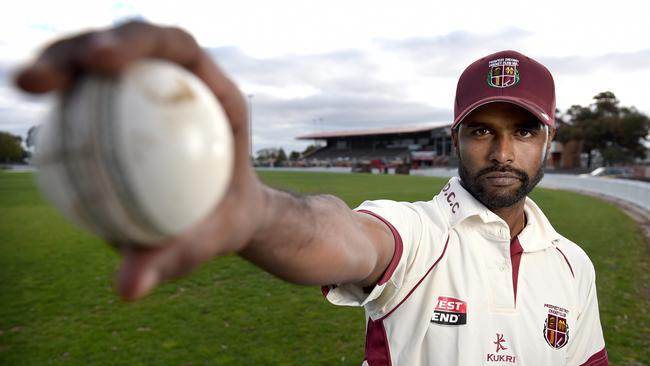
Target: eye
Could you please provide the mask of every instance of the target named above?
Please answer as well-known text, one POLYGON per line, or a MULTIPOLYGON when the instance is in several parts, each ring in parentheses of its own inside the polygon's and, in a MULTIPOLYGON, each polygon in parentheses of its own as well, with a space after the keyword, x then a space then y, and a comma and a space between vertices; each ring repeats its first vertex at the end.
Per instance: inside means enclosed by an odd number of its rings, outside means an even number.
POLYGON ((477 136, 484 136, 490 134, 490 130, 488 128, 482 127, 478 127, 480 128, 476 128, 471 131, 472 135, 477 136))
POLYGON ((533 137, 535 134, 535 132, 531 130, 527 129, 520 129, 516 132, 518 136, 527 138, 529 137, 533 137))

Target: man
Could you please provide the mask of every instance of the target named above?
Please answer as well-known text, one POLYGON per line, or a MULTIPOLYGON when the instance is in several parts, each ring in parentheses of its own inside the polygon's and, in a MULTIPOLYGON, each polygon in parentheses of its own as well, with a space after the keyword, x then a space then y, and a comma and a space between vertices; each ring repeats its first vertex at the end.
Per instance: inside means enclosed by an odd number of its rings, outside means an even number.
POLYGON ((208 218, 191 230, 153 249, 122 245, 124 260, 118 279, 118 291, 127 300, 140 298, 162 281, 181 276, 214 256, 235 252, 281 278, 298 284, 321 285, 331 303, 366 307, 367 321, 365 365, 474 365, 478 364, 561 365, 608 365, 598 313, 593 265, 581 249, 555 232, 539 208, 526 196, 543 176, 542 170, 554 133, 555 94, 552 76, 542 65, 518 53, 507 50, 476 61, 465 70, 458 83, 452 137, 460 159, 459 178, 453 178, 431 202, 367 201, 354 211, 333 195, 297 196, 262 185, 249 164, 246 102, 237 88, 183 30, 131 23, 106 31, 84 34, 54 43, 18 75, 17 85, 33 94, 64 89, 82 72, 116 73, 127 64, 141 57, 157 57, 177 62, 198 75, 216 95, 230 119, 236 144, 235 171, 227 196, 208 218))

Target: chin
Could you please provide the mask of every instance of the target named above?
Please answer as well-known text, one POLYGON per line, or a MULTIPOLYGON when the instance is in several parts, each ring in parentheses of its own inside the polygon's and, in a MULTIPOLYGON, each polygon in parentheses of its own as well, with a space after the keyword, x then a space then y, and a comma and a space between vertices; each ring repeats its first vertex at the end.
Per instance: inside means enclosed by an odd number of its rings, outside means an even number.
POLYGON ((509 207, 519 202, 526 197, 527 193, 520 185, 519 187, 508 189, 501 189, 491 190, 477 189, 474 195, 480 202, 490 209, 497 209, 509 207))

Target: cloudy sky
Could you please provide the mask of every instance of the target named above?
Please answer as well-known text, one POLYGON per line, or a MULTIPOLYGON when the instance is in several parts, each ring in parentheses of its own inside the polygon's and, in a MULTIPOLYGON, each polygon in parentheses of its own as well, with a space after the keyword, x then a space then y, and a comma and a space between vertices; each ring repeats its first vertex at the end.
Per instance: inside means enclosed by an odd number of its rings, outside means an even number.
POLYGON ((588 105, 597 92, 609 90, 615 93, 623 105, 633 106, 650 115, 650 42, 647 6, 641 1, 489 1, 341 0, 133 1, 42 1, 20 0, 0 14, 0 129, 24 136, 30 126, 43 122, 53 97, 28 97, 12 87, 12 76, 20 65, 31 58, 46 43, 71 32, 109 26, 133 16, 157 23, 180 26, 190 31, 250 97, 253 112, 254 148, 283 147, 287 150, 302 150, 307 143, 294 140, 296 136, 314 132, 392 126, 414 126, 427 123, 448 121, 452 118, 455 84, 464 67, 478 58, 503 49, 515 49, 544 63, 556 77, 558 109, 564 110, 574 104, 588 105))

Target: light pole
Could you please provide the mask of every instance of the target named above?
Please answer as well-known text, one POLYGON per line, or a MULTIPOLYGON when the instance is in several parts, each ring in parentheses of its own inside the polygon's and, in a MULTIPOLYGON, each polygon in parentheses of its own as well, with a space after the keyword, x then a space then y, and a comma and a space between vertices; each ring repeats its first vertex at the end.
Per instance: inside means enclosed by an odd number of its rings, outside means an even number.
POLYGON ((252 99, 254 96, 253 94, 249 94, 247 95, 248 99, 248 121, 249 143, 249 155, 251 159, 253 156, 252 147, 253 149, 252 142, 252 120, 253 116, 252 99))

